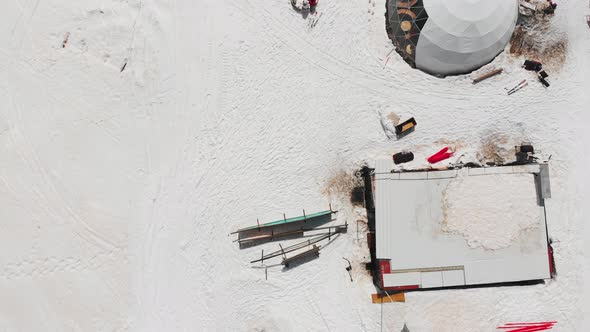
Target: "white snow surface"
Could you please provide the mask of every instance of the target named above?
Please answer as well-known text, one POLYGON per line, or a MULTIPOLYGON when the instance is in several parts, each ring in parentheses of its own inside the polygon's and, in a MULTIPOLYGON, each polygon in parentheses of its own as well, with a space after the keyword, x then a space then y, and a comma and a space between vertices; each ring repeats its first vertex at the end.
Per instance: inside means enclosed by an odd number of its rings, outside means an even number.
POLYGON ((461 234, 471 248, 481 247, 485 249, 494 250, 510 246, 524 231, 533 229, 543 225, 542 209, 537 204, 537 197, 535 185, 532 174, 518 173, 516 174, 494 174, 482 176, 460 176, 452 180, 443 192, 442 202, 444 213, 442 224, 442 230, 446 232, 461 234))
POLYGON ((588 195, 587 183, 588 107, 590 35, 582 14, 588 11, 587 0, 561 0, 552 24, 569 40, 569 51, 561 72, 549 72, 552 85, 548 90, 535 82, 534 74, 520 69, 522 61, 503 54, 487 67, 503 66, 503 74, 473 86, 470 75, 438 79, 411 68, 395 54, 385 59, 393 47, 385 34, 384 1, 320 0, 317 10, 323 14, 314 28, 285 1, 241 0, 166 1, 144 0, 0 0, 0 281, 0 331, 400 331, 405 322, 411 331, 490 331, 509 321, 558 321, 553 331, 584 331, 584 266, 588 195), (247 263, 260 255, 260 249, 277 250, 277 243, 240 250, 228 234, 239 227, 289 216, 326 209, 329 200, 322 192, 325 181, 340 169, 353 170, 365 161, 407 149, 417 156, 411 166, 425 166, 425 158, 445 146, 444 139, 459 142, 462 150, 444 164, 476 154, 481 138, 502 133, 516 142, 526 139, 551 158, 550 167, 553 199, 548 200, 548 231, 554 241, 558 277, 543 285, 409 293, 405 303, 373 305, 369 296, 376 291, 361 264, 369 259, 363 233, 357 241, 355 220, 363 216, 345 200, 331 202, 339 210, 337 223, 349 222, 350 230, 325 247, 317 259, 287 271, 270 265, 266 281, 263 268, 247 263), (399 141, 384 134, 379 112, 414 116, 418 122, 416 131, 399 141), (504 89, 526 78, 530 86, 509 97, 504 89), (353 283, 349 279, 342 256, 353 260, 353 283))

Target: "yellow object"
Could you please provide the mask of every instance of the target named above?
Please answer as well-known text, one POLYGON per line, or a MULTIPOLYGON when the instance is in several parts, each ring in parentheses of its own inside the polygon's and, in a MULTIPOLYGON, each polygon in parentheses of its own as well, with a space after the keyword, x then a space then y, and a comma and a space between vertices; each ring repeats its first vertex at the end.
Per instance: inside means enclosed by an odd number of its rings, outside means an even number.
POLYGON ((400 25, 401 29, 405 32, 409 31, 410 30, 412 25, 410 21, 402 21, 400 25))
POLYGON ((405 302, 405 294, 403 293, 397 293, 395 294, 389 294, 391 295, 383 294, 372 294, 372 303, 380 303, 401 302, 405 302))
POLYGON ((413 123, 409 123, 405 125, 402 128, 402 132, 403 132, 413 127, 414 125, 413 123))
POLYGON ((409 43, 406 47, 406 50, 405 50, 407 54, 412 54, 413 50, 412 51, 412 47, 409 43))

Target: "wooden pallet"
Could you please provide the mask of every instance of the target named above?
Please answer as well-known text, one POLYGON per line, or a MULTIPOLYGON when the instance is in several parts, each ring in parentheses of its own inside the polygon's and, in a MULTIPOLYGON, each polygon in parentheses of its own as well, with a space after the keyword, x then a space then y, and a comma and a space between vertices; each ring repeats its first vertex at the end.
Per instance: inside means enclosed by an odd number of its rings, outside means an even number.
POLYGON ((393 294, 389 294, 391 295, 383 294, 372 294, 372 302, 375 303, 380 303, 401 302, 405 302, 405 294, 403 293, 397 293, 393 294))

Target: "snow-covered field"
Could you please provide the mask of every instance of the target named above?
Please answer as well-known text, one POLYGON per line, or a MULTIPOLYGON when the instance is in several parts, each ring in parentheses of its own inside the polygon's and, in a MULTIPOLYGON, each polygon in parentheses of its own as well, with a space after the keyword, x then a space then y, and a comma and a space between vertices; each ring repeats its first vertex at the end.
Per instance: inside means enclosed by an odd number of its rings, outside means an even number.
MULTIPOLYGON (((241 0, 161 1, 149 0, 5 0, 0 2, 0 261, 0 331, 400 331, 405 321, 411 331, 490 331, 509 321, 558 321, 554 331, 587 331, 583 326, 585 278, 588 205, 588 126, 590 31, 583 18, 589 11, 587 0, 561 0, 551 27, 568 39, 568 54, 560 72, 551 72, 549 90, 536 83, 533 74, 519 68, 521 61, 503 54, 485 68, 504 66, 505 73, 474 86, 469 75, 438 79, 409 68, 395 53, 386 61, 392 46, 384 30, 385 0, 321 0, 317 9, 322 15, 314 28, 285 1, 241 0), (546 156, 551 155, 550 167, 553 198, 547 201, 549 234, 553 238, 558 276, 546 285, 409 293, 405 303, 375 305, 369 299, 375 289, 360 263, 369 260, 365 242, 356 238, 356 220, 363 215, 340 195, 326 195, 326 182, 341 170, 352 171, 361 164, 408 148, 417 156, 409 167, 423 166, 427 156, 450 144, 458 150, 453 160, 474 161, 482 147, 493 141, 507 151, 520 142, 529 141, 546 156), (320 258, 287 271, 269 266, 267 281, 263 269, 247 262, 259 256, 261 247, 240 250, 228 234, 239 227, 299 214, 324 210, 330 201, 339 211, 337 223, 348 221, 351 230, 323 249, 320 258), (399 141, 387 137, 381 119, 390 112, 419 121, 416 132, 399 141), (527 77, 530 86, 509 97, 504 89, 527 77), (352 283, 342 257, 354 259, 352 283)), ((276 242, 262 247, 277 250, 276 242)))

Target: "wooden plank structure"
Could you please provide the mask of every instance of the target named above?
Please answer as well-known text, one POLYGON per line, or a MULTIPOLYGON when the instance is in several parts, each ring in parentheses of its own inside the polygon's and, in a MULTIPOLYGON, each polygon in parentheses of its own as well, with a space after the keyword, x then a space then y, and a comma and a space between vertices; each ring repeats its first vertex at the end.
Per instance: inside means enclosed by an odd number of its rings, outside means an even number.
MULTIPOLYGON (((335 234, 342 231, 342 227, 347 225, 337 225, 335 226, 331 226, 311 228, 303 228, 297 229, 292 231, 280 232, 263 233, 259 235, 243 237, 233 241, 241 244, 245 244, 249 242, 253 242, 261 240, 272 240, 276 238, 280 238, 286 236, 300 237, 304 236, 305 232, 320 230, 328 230, 328 233, 320 233, 323 234, 335 234)), ((343 229, 346 230, 346 227, 343 229)))
POLYGON ((396 293, 394 294, 373 294, 371 295, 372 299, 372 303, 382 303, 401 302, 405 302, 405 293, 396 293))
POLYGON ((257 225, 239 229, 229 234, 238 234, 238 243, 243 244, 252 243, 257 241, 272 240, 275 238, 287 236, 301 236, 305 231, 314 229, 322 229, 315 227, 323 218, 330 218, 332 214, 337 213, 337 211, 333 211, 331 205, 330 206, 329 210, 322 211, 310 214, 306 214, 305 210, 303 210, 303 216, 288 218, 283 213, 283 219, 261 224, 257 219, 257 225))
POLYGON ((303 236, 303 233, 309 229, 299 229, 291 231, 283 232, 278 232, 276 233, 272 230, 268 232, 263 231, 258 235, 240 237, 233 242, 237 242, 241 244, 245 244, 250 242, 254 242, 264 240, 272 240, 276 238, 287 236, 303 236))
MULTIPOLYGON (((328 229, 328 233, 317 234, 318 236, 308 240, 286 247, 285 248, 281 247, 281 249, 264 255, 263 251, 260 258, 252 261, 249 263, 263 262, 268 259, 275 257, 280 256, 293 251, 299 250, 316 243, 326 239, 329 239, 339 233, 341 233, 347 230, 347 224, 343 225, 339 225, 335 226, 323 227, 320 229, 328 229)), ((321 228, 316 228, 315 230, 321 228)))
POLYGON ((257 219, 257 225, 244 228, 237 230, 229 234, 235 234, 250 230, 256 229, 261 230, 267 228, 271 228, 275 226, 290 223, 297 222, 301 221, 306 222, 307 220, 317 218, 323 216, 330 215, 337 212, 331 209, 331 204, 330 209, 307 215, 305 214, 305 210, 303 210, 303 216, 299 216, 290 218, 286 218, 285 214, 283 214, 283 219, 270 222, 262 224, 261 225, 257 219))
POLYGON ((315 256, 319 256, 319 254, 320 246, 318 246, 314 244, 313 247, 293 256, 289 257, 284 256, 284 258, 281 264, 288 268, 290 264, 307 258, 315 256))
POLYGON ((530 3, 526 1, 520 0, 520 6, 521 6, 534 12, 537 10, 537 6, 534 4, 530 3))

